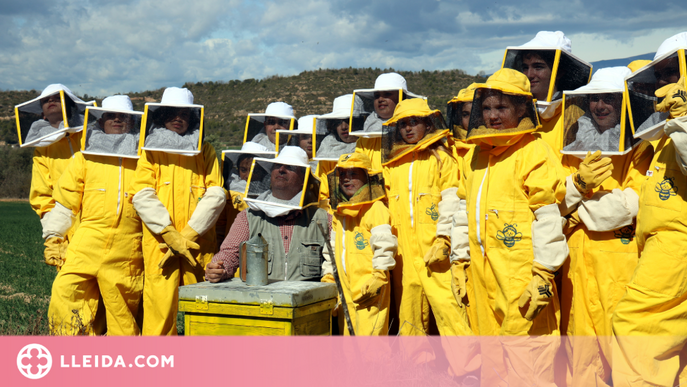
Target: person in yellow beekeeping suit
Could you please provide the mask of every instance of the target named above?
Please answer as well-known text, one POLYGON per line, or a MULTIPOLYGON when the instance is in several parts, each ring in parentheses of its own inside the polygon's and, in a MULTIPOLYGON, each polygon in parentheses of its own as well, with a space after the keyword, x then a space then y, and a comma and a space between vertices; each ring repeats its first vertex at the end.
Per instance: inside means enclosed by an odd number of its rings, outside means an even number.
MULTIPOLYGON (((655 146, 654 155, 640 191, 636 233, 637 243, 640 252, 639 261, 622 297, 616 306, 612 319, 612 326, 615 337, 612 367, 613 386, 672 386, 686 384, 685 365, 687 361, 687 285, 687 221, 687 177, 687 94, 684 69, 680 69, 678 56, 684 57, 687 44, 687 32, 683 32, 666 40, 659 48, 647 74, 656 84, 655 96, 658 100, 656 112, 668 113, 669 117, 655 146)), ((628 89, 635 89, 627 78, 628 89)))
MULTIPOLYGON (((101 297, 105 310, 108 335, 139 335, 140 329, 137 321, 143 286, 143 259, 141 249, 141 222, 132 205, 127 201, 125 189, 133 178, 136 163, 141 113, 134 112, 129 96, 118 95, 106 98, 103 102, 103 108, 89 108, 89 118, 95 121, 86 128, 86 137, 82 151, 76 154, 56 185, 53 194, 55 206, 43 219, 43 233, 47 245, 52 245, 51 241, 63 239, 77 214, 81 213, 81 220, 68 247, 65 261, 53 284, 48 314, 51 334, 62 335, 97 334, 94 324, 101 297)), ((51 252, 46 248, 46 257, 51 252)), ((58 259, 57 252, 52 259, 58 259)))
POLYGON ((145 226, 143 230, 143 252, 145 267, 143 302, 144 317, 142 329, 142 335, 177 335, 176 318, 178 307, 178 286, 203 281, 204 270, 217 248, 214 226, 227 200, 217 159, 214 148, 209 143, 202 143, 201 113, 204 107, 193 104, 193 95, 186 89, 172 87, 165 90, 160 104, 148 103, 143 150, 137 166, 129 197, 145 226))
POLYGON ((563 95, 566 108, 562 116, 565 125, 563 164, 570 173, 566 179, 566 196, 560 207, 562 214, 569 216, 567 228, 570 263, 562 289, 562 328, 568 335, 565 346, 572 374, 572 385, 589 385, 606 386, 611 384, 612 344, 611 318, 615 306, 622 296, 638 261, 638 253, 634 230, 639 198, 638 193, 653 154, 653 149, 648 142, 639 142, 633 139, 628 121, 622 119, 622 107, 626 102, 624 78, 632 73, 626 66, 598 69, 589 84, 563 95), (602 157, 602 151, 610 157, 602 157))
MULTIPOLYGON (((335 251, 337 270, 350 315, 355 335, 388 335, 390 297, 389 272, 395 265, 395 255, 398 243, 396 237, 392 234, 388 209, 382 200, 385 195, 381 171, 372 171, 369 158, 365 155, 357 153, 341 155, 338 163, 328 177, 332 185, 330 201, 334 215, 331 238, 335 251)), ((322 282, 335 283, 331 261, 324 261, 322 282)), ((342 307, 338 305, 339 326, 343 329, 345 336, 350 334, 344 321, 342 307)))
POLYGON ((454 216, 451 234, 453 287, 456 299, 463 298, 467 290, 465 268, 469 266, 475 312, 477 322, 471 327, 477 334, 485 336, 518 336, 522 338, 500 338, 501 350, 496 359, 489 359, 482 346, 482 385, 518 385, 523 384, 554 385, 553 359, 560 345, 558 322, 559 308, 554 275, 567 258, 568 252, 562 229, 562 219, 557 205, 564 196, 564 173, 550 146, 532 134, 539 125, 527 77, 513 69, 500 69, 476 90, 466 140, 478 144, 464 157, 457 196, 462 199, 454 216))
MULTIPOLYGON (((21 104, 16 107, 20 124, 19 131, 21 147, 36 147, 33 158, 32 177, 29 198, 31 206, 41 219, 54 208, 53 190, 63 172, 71 160, 75 153, 79 152, 81 140, 81 130, 83 126, 83 113, 87 104, 77 97, 65 86, 61 84, 51 84, 46 87, 37 98, 21 104)), ((46 256, 46 264, 59 268, 63 265, 68 243, 73 233, 72 229, 60 240, 54 239, 46 243, 46 248, 56 254, 46 256)), ((74 220, 75 226, 78 222, 78 215, 74 220)))

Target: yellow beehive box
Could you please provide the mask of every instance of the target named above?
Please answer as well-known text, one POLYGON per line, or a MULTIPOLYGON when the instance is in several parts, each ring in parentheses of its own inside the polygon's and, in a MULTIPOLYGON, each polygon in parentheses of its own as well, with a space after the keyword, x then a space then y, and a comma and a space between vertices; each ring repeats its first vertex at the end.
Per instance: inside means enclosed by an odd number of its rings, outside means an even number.
POLYGON ((331 335, 331 312, 336 302, 336 287, 332 284, 328 283, 297 281, 284 281, 274 282, 264 286, 248 286, 237 277, 229 281, 215 284, 207 282, 179 287, 179 311, 185 312, 185 335, 277 336, 296 335, 331 335))

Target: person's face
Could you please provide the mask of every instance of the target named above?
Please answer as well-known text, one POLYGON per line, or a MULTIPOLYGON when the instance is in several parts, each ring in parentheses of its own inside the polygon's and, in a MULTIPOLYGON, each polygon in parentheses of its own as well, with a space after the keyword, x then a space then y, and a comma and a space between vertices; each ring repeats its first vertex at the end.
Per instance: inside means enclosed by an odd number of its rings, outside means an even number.
POLYGON ((536 99, 540 101, 546 101, 551 78, 551 73, 552 71, 548 64, 540 57, 534 54, 527 54, 523 59, 523 74, 526 75, 530 82, 531 92, 536 99))
POLYGON ((345 195, 349 198, 353 196, 361 187, 367 183, 367 173, 361 168, 352 168, 350 169, 339 169, 339 182, 340 188, 345 195))
POLYGON ((622 95, 612 93, 605 93, 603 94, 595 94, 590 96, 590 109, 592 117, 597 124, 600 130, 603 131, 614 127, 619 123, 620 119, 622 95))
POLYGON ((472 106, 472 102, 464 102, 461 111, 461 124, 463 128, 467 130, 468 128, 472 106))
POLYGON ((308 158, 312 158, 312 136, 303 134, 299 135, 298 146, 302 148, 306 153, 308 156, 308 158))
POLYGON ((41 107, 43 112, 44 119, 48 120, 51 124, 53 126, 57 127, 63 119, 62 112, 61 100, 59 94, 55 94, 44 98, 40 100, 41 107))
POLYGON ((190 109, 186 108, 176 108, 173 114, 170 115, 165 122, 165 127, 169 130, 181 135, 185 134, 188 129, 191 115, 190 109))
POLYGON ((336 128, 337 133, 340 139, 345 143, 352 143, 357 141, 357 137, 349 135, 349 125, 348 121, 344 120, 341 120, 339 124, 336 128))
POLYGON ((266 134, 269 140, 274 144, 276 144, 276 131, 282 129, 289 129, 290 124, 290 120, 286 119, 282 119, 275 117, 267 116, 269 117, 265 117, 264 126, 266 134))
POLYGON ((123 113, 105 112, 99 121, 99 123, 103 130, 106 134, 118 134, 129 133, 131 128, 133 124, 133 118, 128 114, 123 113))
POLYGON ((416 117, 408 117, 398 121, 397 127, 402 138, 406 143, 410 144, 414 144, 423 139, 428 129, 428 128, 424 120, 420 118, 416 117))
POLYGON ((518 125, 522 114, 524 114, 524 107, 521 109, 516 108, 508 97, 500 93, 488 95, 482 103, 482 111, 484 122, 488 128, 499 129, 505 129, 516 128, 518 125))
POLYGON ((249 176, 251 166, 253 158, 252 157, 248 158, 242 159, 238 166, 239 178, 242 180, 247 181, 247 180, 249 176))
POLYGON ((375 111, 380 118, 386 120, 392 117, 396 106, 398 104, 398 100, 399 94, 397 90, 393 90, 391 91, 379 91, 374 93, 374 107, 375 111))
POLYGON ((302 190, 304 179, 304 168, 295 166, 279 164, 274 164, 271 173, 271 183, 272 195, 278 199, 285 200, 290 200, 302 190))
POLYGON ((654 68, 654 73, 657 80, 657 84, 656 87, 659 88, 664 86, 668 84, 677 83, 680 77, 678 60, 677 57, 670 57, 656 64, 654 68))

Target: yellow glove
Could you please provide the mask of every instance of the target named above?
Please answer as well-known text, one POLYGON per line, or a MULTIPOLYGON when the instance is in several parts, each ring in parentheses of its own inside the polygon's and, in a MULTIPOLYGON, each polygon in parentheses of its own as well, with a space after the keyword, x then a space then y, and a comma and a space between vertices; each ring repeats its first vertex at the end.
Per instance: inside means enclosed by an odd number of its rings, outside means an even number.
POLYGON ((427 252, 424 257, 425 266, 429 266, 439 262, 442 262, 450 258, 449 257, 451 252, 451 244, 447 236, 439 236, 427 252))
POLYGON ((601 183, 612 175, 613 167, 610 157, 600 158, 601 154, 601 151, 597 151, 593 155, 589 151, 584 160, 580 163, 578 171, 573 176, 573 183, 580 193, 586 194, 602 184, 601 183))
POLYGON ((55 266, 59 269, 64 265, 65 261, 68 242, 61 238, 56 237, 52 237, 47 239, 44 243, 45 248, 44 255, 45 263, 52 266, 55 266))
POLYGON ((166 253, 158 265, 160 269, 166 266, 170 263, 173 256, 179 256, 185 258, 194 269, 198 266, 198 263, 192 255, 189 249, 200 249, 200 246, 196 243, 188 240, 171 225, 169 225, 163 229, 160 235, 166 243, 160 245, 161 250, 167 249, 166 253))
POLYGON ((335 279, 333 275, 331 274, 327 274, 321 278, 321 282, 328 283, 335 283, 335 279))
POLYGON ((353 302, 364 308, 375 305, 382 290, 382 287, 388 284, 388 275, 386 271, 378 270, 372 270, 372 276, 361 286, 361 296, 353 300, 353 302))
POLYGON ((683 75, 677 83, 666 85, 655 91, 656 98, 665 98, 656 106, 656 110, 660 112, 669 112, 671 119, 687 115, 687 93, 685 81, 685 77, 683 75))
POLYGON ((522 311, 529 302, 529 306, 522 316, 530 322, 553 300, 553 286, 554 273, 549 270, 537 262, 533 262, 532 272, 533 276, 531 281, 525 289, 519 300, 519 307, 522 311))
POLYGON ((191 226, 187 225, 186 225, 184 229, 181 231, 181 235, 187 240, 195 243, 199 239, 199 235, 191 226))
POLYGON ((454 296, 457 302, 459 307, 469 306, 467 298, 467 290, 466 286, 467 278, 466 270, 470 263, 470 261, 464 260, 457 260, 452 262, 451 271, 452 277, 451 288, 454 296))

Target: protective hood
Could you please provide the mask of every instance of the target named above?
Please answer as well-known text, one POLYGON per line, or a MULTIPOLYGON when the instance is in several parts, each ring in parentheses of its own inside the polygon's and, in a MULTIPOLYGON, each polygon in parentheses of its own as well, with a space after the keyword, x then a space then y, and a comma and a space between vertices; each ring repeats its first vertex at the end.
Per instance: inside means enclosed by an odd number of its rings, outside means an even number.
POLYGON ((268 105, 265 113, 252 113, 247 116, 244 132, 244 137, 243 142, 254 142, 262 145, 266 147, 271 151, 276 151, 276 145, 277 141, 275 133, 266 133, 266 120, 272 130, 292 130, 297 126, 296 119, 293 113, 293 108, 289 104, 282 102, 273 102, 268 105))
POLYGON ((95 101, 85 102, 78 98, 65 86, 61 84, 51 84, 45 88, 39 96, 31 100, 15 106, 15 114, 17 125, 18 140, 21 147, 43 147, 48 146, 62 139, 68 133, 82 131, 86 107, 95 105, 95 101), (40 100, 46 100, 53 96, 55 100, 43 106, 40 100), (44 106, 47 110, 50 117, 46 117, 43 110, 44 106))
POLYGON ((638 142, 632 136, 632 132, 628 124, 627 101, 624 85, 624 78, 632 73, 626 66, 599 69, 596 73, 589 84, 573 91, 565 91, 564 96, 564 111, 562 117, 564 128, 562 132, 562 154, 571 154, 583 159, 589 151, 593 152, 601 150, 603 157, 628 153, 638 142))
POLYGON ((412 98, 426 99, 426 97, 418 95, 408 91, 406 81, 400 74, 394 73, 386 73, 380 75, 375 82, 375 87, 372 89, 360 89, 354 90, 354 97, 363 101, 362 109, 363 111, 362 115, 367 116, 367 120, 355 120, 351 114, 350 129, 350 133, 359 137, 373 138, 382 136, 381 124, 385 121, 375 113, 374 106, 374 93, 386 91, 398 93, 398 103, 405 99, 414 99, 412 98))
POLYGON ((312 139, 315 129, 315 121, 317 117, 316 115, 307 115, 298 119, 298 129, 292 130, 278 130, 276 138, 276 151, 279 153, 284 146, 292 146, 301 147, 306 153, 310 161, 313 157, 313 147, 312 139))
POLYGON ((190 91, 184 88, 171 87, 164 90, 161 103, 146 103, 140 141, 143 145, 140 149, 192 156, 200 153, 204 135, 203 130, 204 106, 193 104, 193 97, 190 91), (179 134, 180 127, 186 126, 186 130, 179 134), (167 127, 178 128, 173 130, 167 127))
MULTIPOLYGON (((543 60, 550 69, 550 74, 547 85, 541 85, 546 88, 545 97, 537 98, 537 104, 542 106, 540 112, 543 117, 552 117, 559 105, 548 106, 560 98, 563 90, 574 90, 588 83, 592 72, 592 65, 572 54, 571 41, 560 31, 553 32, 547 31, 540 31, 535 38, 521 46, 507 47, 501 68, 510 68, 524 73, 528 64, 524 63, 533 55, 543 60)), ((539 89, 538 83, 545 80, 533 75, 532 82, 536 81, 537 89, 539 89)), ((535 89, 534 94, 538 94, 535 89)))
POLYGON ((330 206, 338 213, 347 216, 356 217, 361 209, 385 197, 385 191, 384 182, 381 171, 372 171, 371 162, 367 155, 359 153, 351 153, 340 156, 335 169, 327 176, 330 189, 330 206))
POLYGON ((677 82, 681 77, 687 75, 685 53, 687 45, 682 39, 683 35, 679 34, 665 41, 660 47, 662 54, 658 52, 655 59, 626 77, 626 84, 629 100, 629 113, 631 127, 635 137, 650 141, 660 138, 663 134, 663 128, 669 114, 655 111, 655 106, 662 101, 655 96, 655 91, 664 85, 677 82))
MULTIPOLYGON (((467 134, 467 130, 462 123, 463 119, 463 109, 468 102, 468 108, 471 108, 471 104, 473 100, 475 91, 481 84, 477 83, 473 83, 466 88, 460 90, 457 96, 447 102, 447 109, 448 125, 452 132, 453 138, 461 141, 465 141, 467 134)), ((469 119, 470 110, 468 109, 465 113, 467 114, 467 118, 469 119)))
POLYGON ((262 212, 271 217, 283 216, 294 210, 299 210, 309 206, 318 204, 320 181, 313 176, 305 151, 298 147, 286 146, 275 159, 259 158, 254 158, 249 178, 246 193, 244 200, 251 209, 262 212))
POLYGON ((393 115, 386 123, 383 128, 382 145, 382 165, 387 165, 414 151, 423 149, 447 136, 449 131, 440 111, 430 109, 425 99, 409 99, 398 103, 393 115))
POLYGON ((515 139, 522 134, 536 131, 540 126, 530 89, 529 80, 520 72, 507 68, 499 70, 489 77, 486 83, 479 86, 475 92, 467 135, 467 141, 474 144, 485 143, 492 146, 508 146, 513 144, 515 139), (510 109, 501 109, 505 105, 510 109))
POLYGON ((109 96, 103 100, 102 107, 90 107, 86 109, 86 119, 84 125, 85 136, 82 136, 81 151, 86 154, 132 158, 138 158, 138 152, 141 124, 143 112, 134 111, 130 98, 124 95, 109 96), (106 134, 105 129, 112 132, 106 134))
POLYGON ((242 146, 241 150, 226 150, 222 151, 222 171, 224 182, 224 188, 229 191, 240 192, 245 194, 248 178, 254 157, 257 157, 266 159, 270 159, 276 157, 276 152, 271 152, 265 147, 256 143, 248 142, 242 146), (245 165, 244 160, 248 160, 247 168, 244 172, 241 164, 245 165), (241 177, 243 174, 244 178, 241 177))
POLYGON ((369 114, 364 114, 363 105, 363 101, 358 97, 354 98, 353 94, 349 94, 338 97, 334 100, 332 112, 316 117, 315 124, 315 140, 313 143, 313 159, 319 161, 336 161, 343 154, 354 152, 356 143, 357 137, 350 135, 350 120, 355 121, 357 126, 362 126, 365 120, 369 114), (343 135, 338 135, 340 131, 343 135))

